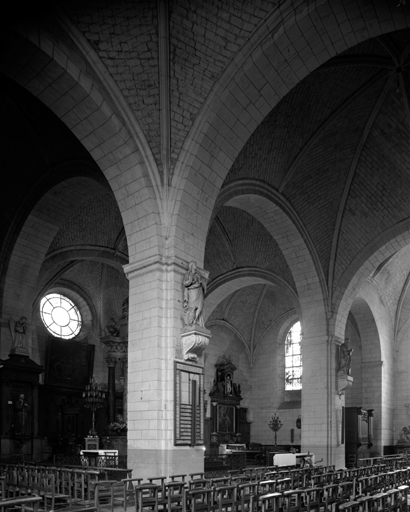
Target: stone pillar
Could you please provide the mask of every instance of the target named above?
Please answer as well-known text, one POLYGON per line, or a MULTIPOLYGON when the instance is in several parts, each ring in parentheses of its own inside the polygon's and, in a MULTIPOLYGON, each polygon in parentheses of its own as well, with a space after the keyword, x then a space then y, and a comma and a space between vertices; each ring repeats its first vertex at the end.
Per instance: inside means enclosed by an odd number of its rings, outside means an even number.
POLYGON ((303 371, 302 412, 302 451, 309 451, 315 453, 316 461, 323 459, 322 464, 334 464, 338 467, 344 467, 345 463, 344 445, 341 444, 341 411, 344 404, 344 394, 339 395, 338 382, 338 339, 334 336, 328 336, 323 329, 320 335, 320 322, 313 323, 304 328, 302 346, 303 371))
POLYGON ((373 445, 371 448, 371 456, 383 456, 382 432, 383 426, 383 416, 388 413, 384 409, 388 407, 389 402, 387 400, 383 401, 383 372, 384 366, 383 361, 367 361, 362 363, 362 404, 363 409, 372 409, 376 412, 374 414, 373 445))
POLYGON ((117 361, 115 358, 110 355, 106 357, 108 369, 108 397, 107 395, 108 401, 108 423, 112 423, 115 419, 115 368, 117 361))
POLYGON ((187 262, 170 258, 156 257, 141 262, 125 266, 125 271, 130 283, 129 310, 128 385, 128 467, 133 469, 136 475, 147 474, 155 475, 200 472, 204 470, 204 446, 175 446, 174 439, 175 397, 174 399, 175 360, 184 360, 181 337, 182 293, 183 289, 182 282, 188 266, 187 262))

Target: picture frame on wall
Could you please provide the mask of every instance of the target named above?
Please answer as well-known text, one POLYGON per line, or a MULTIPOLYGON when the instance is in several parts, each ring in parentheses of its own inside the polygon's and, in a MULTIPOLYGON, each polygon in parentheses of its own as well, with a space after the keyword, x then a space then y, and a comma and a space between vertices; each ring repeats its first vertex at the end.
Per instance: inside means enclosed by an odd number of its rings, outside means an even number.
POLYGON ((51 338, 47 340, 46 351, 46 362, 45 383, 46 385, 63 387, 84 389, 89 382, 93 371, 94 356, 95 346, 87 343, 56 338, 51 338))
POLYGON ((218 404, 217 411, 217 431, 220 433, 236 433, 236 409, 234 405, 218 404))

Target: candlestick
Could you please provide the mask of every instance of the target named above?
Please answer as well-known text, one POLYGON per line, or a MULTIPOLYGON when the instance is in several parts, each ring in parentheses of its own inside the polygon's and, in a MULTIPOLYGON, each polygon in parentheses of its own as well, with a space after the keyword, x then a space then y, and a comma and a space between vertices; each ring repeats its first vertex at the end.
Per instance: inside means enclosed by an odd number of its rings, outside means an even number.
POLYGON ((100 387, 93 376, 90 380, 90 383, 86 385, 85 390, 83 393, 84 405, 86 408, 90 408, 92 412, 92 425, 88 435, 91 437, 98 437, 98 434, 95 429, 95 411, 99 408, 103 407, 105 399, 105 394, 100 387))
POLYGON ((275 440, 275 448, 277 445, 277 432, 282 428, 283 424, 279 417, 275 412, 268 424, 268 425, 273 432, 274 432, 275 440))

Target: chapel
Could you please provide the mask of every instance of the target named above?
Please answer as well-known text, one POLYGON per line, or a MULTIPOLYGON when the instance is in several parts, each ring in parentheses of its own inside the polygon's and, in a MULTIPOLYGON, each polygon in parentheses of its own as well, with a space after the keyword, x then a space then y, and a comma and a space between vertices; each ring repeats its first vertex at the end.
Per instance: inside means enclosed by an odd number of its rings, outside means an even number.
POLYGON ((118 448, 135 476, 201 472, 232 444, 264 457, 275 451, 313 453, 317 459, 342 469, 361 458, 400 453, 410 448, 410 234, 410 5, 406 0, 61 0, 49 4, 9 5, 0 32, 1 171, 0 287, 0 460, 52 460, 55 456, 73 457, 86 448, 118 448))

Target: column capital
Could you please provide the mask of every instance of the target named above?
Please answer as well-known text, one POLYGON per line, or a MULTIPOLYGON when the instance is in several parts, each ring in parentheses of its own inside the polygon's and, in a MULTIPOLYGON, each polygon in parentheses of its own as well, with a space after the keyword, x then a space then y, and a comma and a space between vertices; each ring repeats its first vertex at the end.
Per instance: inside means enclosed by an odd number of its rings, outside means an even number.
POLYGON ((106 346, 108 350, 107 357, 112 357, 118 360, 123 358, 127 356, 128 344, 128 340, 124 338, 112 336, 105 336, 100 338, 101 343, 102 343, 106 346))

